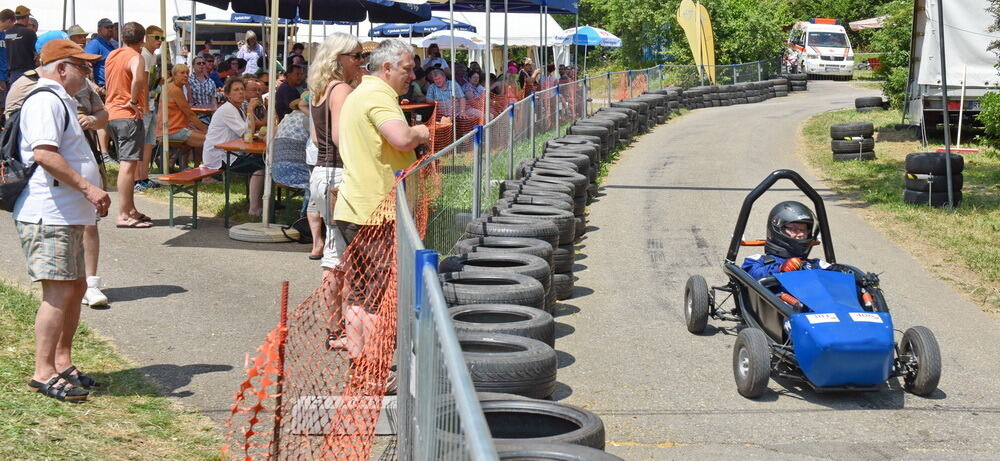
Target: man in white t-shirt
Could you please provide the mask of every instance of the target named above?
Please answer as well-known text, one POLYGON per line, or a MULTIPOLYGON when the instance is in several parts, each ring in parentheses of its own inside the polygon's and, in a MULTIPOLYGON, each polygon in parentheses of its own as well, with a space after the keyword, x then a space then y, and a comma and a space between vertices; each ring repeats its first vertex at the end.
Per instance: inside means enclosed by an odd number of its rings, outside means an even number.
POLYGON ((69 39, 51 40, 42 48, 37 88, 50 90, 30 95, 23 103, 20 114, 20 155, 27 165, 38 165, 15 204, 13 215, 31 279, 42 284, 42 301, 35 319, 35 368, 29 387, 46 396, 62 400, 78 401, 87 399, 87 388, 100 387, 98 383, 75 368, 71 358, 72 342, 79 320, 82 299, 87 288, 83 244, 84 226, 95 224, 97 214, 106 214, 111 202, 107 193, 100 188, 99 167, 85 138, 81 125, 76 121, 77 101, 71 96, 82 89, 92 71, 91 62, 101 59, 100 55, 86 53, 69 39))

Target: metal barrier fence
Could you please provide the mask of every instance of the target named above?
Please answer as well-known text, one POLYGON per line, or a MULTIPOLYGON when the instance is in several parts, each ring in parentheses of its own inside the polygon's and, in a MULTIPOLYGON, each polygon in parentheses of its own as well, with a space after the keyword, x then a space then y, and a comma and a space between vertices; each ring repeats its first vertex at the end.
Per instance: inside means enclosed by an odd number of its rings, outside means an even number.
POLYGON ((396 202, 396 224, 398 273, 406 275, 398 281, 397 357, 399 374, 397 398, 399 417, 397 445, 398 460, 496 460, 497 455, 460 348, 437 277, 438 254, 424 247, 406 199, 408 193, 402 181, 397 185, 396 202))
MULTIPOLYGON (((515 178, 520 162, 543 154, 545 142, 564 133, 574 121, 622 99, 673 86, 694 87, 702 81, 696 66, 658 66, 646 69, 608 73, 539 90, 506 107, 491 120, 412 166, 396 189, 396 242, 398 285, 397 361, 399 369, 397 454, 400 460, 492 460, 498 457, 463 358, 437 276, 437 256, 450 254, 453 244, 463 237, 468 222, 488 212, 489 205, 498 197, 501 181, 515 178), (427 204, 427 213, 411 213, 408 203, 427 204), (418 229, 425 229, 422 238, 418 229)), ((762 62, 717 67, 717 81, 752 81, 776 73, 778 61, 762 62)))

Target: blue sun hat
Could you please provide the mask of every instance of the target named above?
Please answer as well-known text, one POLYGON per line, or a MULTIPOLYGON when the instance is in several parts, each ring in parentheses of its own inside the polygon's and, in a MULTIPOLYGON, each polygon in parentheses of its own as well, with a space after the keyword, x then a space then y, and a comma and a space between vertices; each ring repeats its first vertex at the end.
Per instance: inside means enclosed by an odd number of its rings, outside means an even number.
POLYGON ((69 35, 65 32, 60 30, 54 30, 52 31, 46 32, 37 37, 35 48, 36 53, 40 53, 45 44, 53 40, 60 39, 69 39, 69 35))

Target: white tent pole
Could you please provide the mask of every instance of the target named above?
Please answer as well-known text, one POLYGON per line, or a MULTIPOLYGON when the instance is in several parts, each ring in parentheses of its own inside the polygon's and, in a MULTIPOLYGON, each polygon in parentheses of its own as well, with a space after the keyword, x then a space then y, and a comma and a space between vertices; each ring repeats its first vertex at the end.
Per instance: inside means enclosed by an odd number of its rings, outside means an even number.
POLYGON ((67 24, 68 4, 68 0, 63 0, 63 4, 62 25, 62 30, 66 30, 67 28, 67 24))
MULTIPOLYGON (((166 69, 168 69, 168 45, 166 40, 161 42, 160 70, 159 74, 165 80, 161 88, 160 102, 158 110, 162 118, 161 124, 162 128, 161 151, 161 155, 164 175, 169 174, 171 163, 169 151, 168 104, 168 92, 166 86, 166 69)), ((160 0, 160 26, 163 31, 167 31, 166 12, 166 0, 160 0)))
MULTIPOLYGON (((453 140, 457 139, 457 130, 458 114, 453 112, 457 106, 455 99, 457 98, 455 91, 455 73, 456 53, 455 44, 454 27, 450 28, 451 42, 451 65, 450 63, 451 75, 450 89, 452 96, 452 100, 450 101, 452 109, 452 114, 453 140)), ((455 0, 449 0, 449 13, 451 22, 454 23, 454 4, 455 0)))
POLYGON ((197 28, 196 21, 196 1, 192 0, 191 3, 191 33, 189 49, 189 54, 187 59, 188 65, 193 75, 193 63, 196 50, 196 32, 197 28))
MULTIPOLYGON (((276 113, 276 101, 275 97, 276 85, 269 83, 268 88, 267 120, 265 166, 262 219, 264 226, 269 227, 271 189, 271 172, 273 156, 276 113)), ((279 6, 278 0, 271 0, 270 11, 271 22, 270 27, 269 56, 273 59, 277 52, 277 42, 279 6)), ((269 82, 276 82, 276 66, 265 61, 268 65, 269 82)))
POLYGON ((542 54, 543 52, 543 59, 542 59, 544 67, 541 70, 541 75, 547 75, 548 53, 548 49, 547 36, 548 26, 547 22, 548 14, 548 8, 546 5, 544 8, 545 13, 543 16, 543 24, 545 25, 543 34, 542 38, 543 42, 542 54))
MULTIPOLYGON (((575 43, 575 40, 570 40, 573 45, 573 66, 579 70, 578 53, 578 47, 575 43)), ((575 34, 578 33, 579 27, 579 4, 577 5, 578 10, 575 16, 574 33, 573 37, 575 38, 575 34)))
POLYGON ((491 27, 491 4, 490 0, 485 0, 486 20, 485 27, 486 49, 484 63, 486 72, 484 72, 485 88, 485 97, 483 111, 483 123, 489 122, 492 114, 491 108, 490 73, 489 71, 493 69, 492 64, 492 50, 491 27))
POLYGON ((124 46, 122 39, 122 29, 124 25, 124 0, 118 0, 118 26, 119 48, 124 46))
POLYGON ((76 0, 69 0, 71 7, 70 5, 69 12, 69 21, 70 25, 74 25, 77 24, 76 19, 76 0))
MULTIPOLYGON (((506 67, 509 60, 508 35, 508 0, 504 0, 504 29, 503 56, 503 60, 501 64, 501 71, 497 74, 500 75, 506 72, 506 67)), ((491 55, 492 50, 488 51, 491 55)))
POLYGON ((309 16, 308 33, 308 37, 307 60, 312 63, 313 53, 313 0, 310 0, 309 7, 309 16))

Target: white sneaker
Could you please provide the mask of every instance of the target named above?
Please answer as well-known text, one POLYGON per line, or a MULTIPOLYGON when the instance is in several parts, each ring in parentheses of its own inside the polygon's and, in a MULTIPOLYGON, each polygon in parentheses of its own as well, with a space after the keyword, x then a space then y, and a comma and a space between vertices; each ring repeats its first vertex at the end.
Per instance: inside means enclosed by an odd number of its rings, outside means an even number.
POLYGON ((90 277, 87 277, 87 283, 88 287, 81 303, 93 307, 107 305, 108 303, 108 297, 100 290, 101 280, 100 276, 94 276, 90 277))

